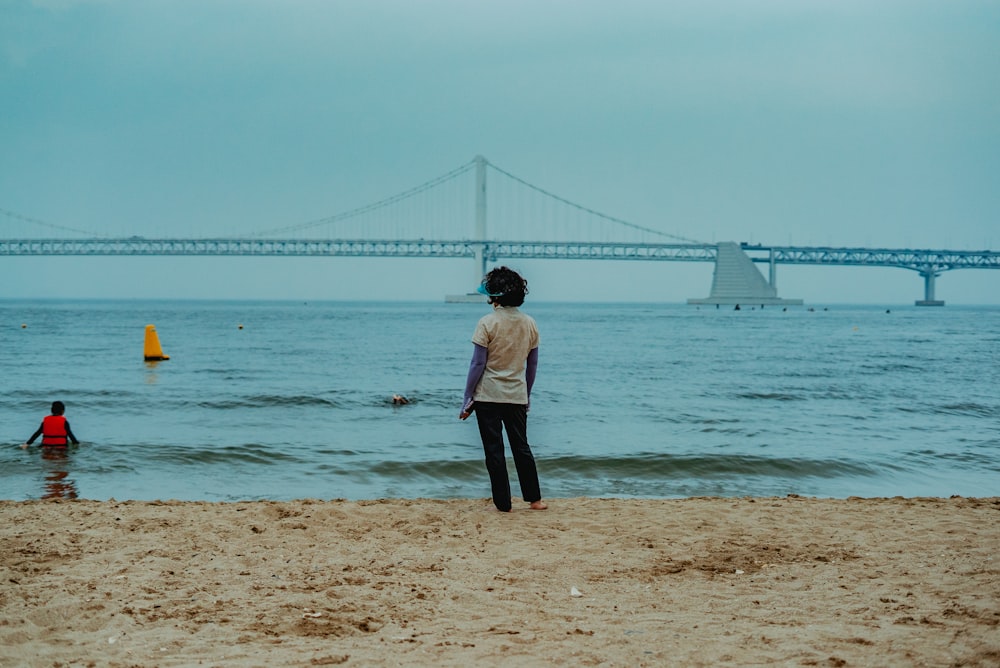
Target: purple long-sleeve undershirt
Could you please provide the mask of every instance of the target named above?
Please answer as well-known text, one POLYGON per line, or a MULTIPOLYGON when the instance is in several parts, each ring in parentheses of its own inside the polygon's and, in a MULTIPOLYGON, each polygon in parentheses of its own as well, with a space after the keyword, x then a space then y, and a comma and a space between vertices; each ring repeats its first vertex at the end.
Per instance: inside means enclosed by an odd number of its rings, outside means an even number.
MULTIPOLYGON (((467 410, 471 406, 475 390, 485 370, 488 357, 487 348, 478 344, 474 344, 474 350, 468 373, 466 386, 464 394, 463 410, 467 410)), ((527 393, 530 401, 530 396, 537 370, 538 354, 537 346, 529 352, 526 362, 526 375, 527 393)))
POLYGON ((537 370, 538 356, 538 349, 537 347, 530 350, 526 362, 526 380, 528 397, 530 403, 530 397, 537 370))
POLYGON ((474 392, 485 370, 486 366, 488 353, 487 348, 478 344, 474 344, 474 349, 468 373, 466 386, 464 394, 463 411, 467 410, 472 406, 474 392))

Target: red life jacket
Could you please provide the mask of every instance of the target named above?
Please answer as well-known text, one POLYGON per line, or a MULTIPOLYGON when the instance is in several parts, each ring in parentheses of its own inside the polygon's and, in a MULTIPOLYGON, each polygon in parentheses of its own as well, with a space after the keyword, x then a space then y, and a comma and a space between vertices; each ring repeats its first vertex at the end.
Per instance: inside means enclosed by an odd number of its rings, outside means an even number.
POLYGON ((63 416, 50 415, 43 418, 43 425, 42 445, 67 446, 67 441, 66 418, 63 416))

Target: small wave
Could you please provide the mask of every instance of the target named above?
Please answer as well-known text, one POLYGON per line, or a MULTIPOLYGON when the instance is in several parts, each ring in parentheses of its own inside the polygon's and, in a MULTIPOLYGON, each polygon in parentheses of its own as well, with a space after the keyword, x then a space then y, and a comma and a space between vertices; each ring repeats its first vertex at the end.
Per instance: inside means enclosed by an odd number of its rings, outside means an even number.
POLYGON ((963 403, 945 404, 930 406, 925 404, 913 405, 902 405, 894 407, 897 412, 910 413, 923 415, 928 414, 982 418, 991 418, 1000 417, 1000 406, 990 406, 973 402, 961 402, 963 403))
POLYGON ((377 475, 400 480, 415 481, 421 479, 470 480, 484 477, 484 465, 480 459, 473 460, 454 460, 411 462, 389 461, 378 462, 371 467, 371 472, 377 475))
POLYGON ((34 413, 47 411, 53 399, 63 400, 75 416, 82 409, 100 409, 111 408, 119 411, 123 405, 130 405, 133 401, 138 407, 143 405, 142 397, 139 393, 116 390, 64 390, 56 389, 43 392, 16 390, 0 394, 6 408, 29 414, 34 417, 34 413))
POLYGON ((971 449, 967 449, 956 452, 942 452, 931 450, 920 450, 907 453, 907 457, 925 467, 936 468, 940 466, 941 462, 946 462, 956 468, 972 471, 1000 471, 1000 464, 993 451, 993 444, 988 443, 986 446, 987 452, 977 452, 971 449))
POLYGON ((209 445, 187 446, 167 446, 159 445, 146 447, 140 446, 129 446, 142 448, 142 458, 149 460, 154 460, 163 463, 187 465, 194 464, 202 465, 209 464, 248 464, 269 466, 300 461, 298 458, 276 448, 260 444, 242 444, 222 446, 209 445))
POLYGON ((203 401, 196 403, 199 407, 211 409, 224 410, 255 408, 290 407, 310 407, 314 406, 329 407, 337 407, 338 403, 324 398, 307 395, 253 395, 224 401, 203 401))
POLYGON ((257 377, 242 370, 230 369, 202 369, 193 371, 194 375, 205 375, 226 382, 235 382, 233 381, 245 382, 254 380, 257 377))
MULTIPOLYGON (((824 400, 830 400, 847 401, 856 400, 863 397, 863 389, 854 388, 848 389, 836 386, 822 388, 818 387, 812 390, 815 399, 824 400)), ((879 396, 877 393, 869 393, 870 398, 875 398, 879 396)))
POLYGON ((797 395, 785 393, 764 393, 748 392, 746 393, 738 393, 734 395, 736 398, 743 399, 754 399, 782 401, 801 401, 806 399, 804 397, 797 395))
POLYGON ((973 402, 961 402, 963 403, 945 404, 931 408, 932 413, 952 415, 962 415, 974 417, 981 417, 985 418, 1000 417, 1000 406, 990 406, 973 402))
POLYGON ((639 479, 648 478, 705 478, 737 476, 754 476, 792 478, 816 477, 833 478, 844 476, 872 476, 878 473, 872 465, 838 459, 776 458, 747 455, 662 455, 653 453, 639 456, 595 458, 565 457, 547 461, 547 466, 552 466, 580 476, 625 476, 639 479))
MULTIPOLYGON (((791 478, 825 478, 875 476, 879 473, 873 465, 839 459, 775 458, 745 455, 690 456, 651 454, 617 457, 592 457, 570 456, 541 459, 538 466, 547 476, 581 479, 625 479, 646 480, 687 479, 696 478, 705 479, 740 476, 791 478)), ((481 478, 484 474, 482 460, 468 459, 420 461, 380 461, 367 468, 368 473, 389 478, 406 480, 431 479, 453 479, 464 480, 481 478)))
POLYGON ((706 418, 699 417, 686 413, 681 413, 678 417, 682 422, 690 423, 712 425, 738 423, 742 420, 738 418, 718 418, 720 417, 706 418))
POLYGON ((883 364, 864 364, 859 366, 859 373, 866 375, 878 374, 877 375, 898 373, 903 372, 925 372, 924 368, 918 365, 903 363, 885 363, 883 364))

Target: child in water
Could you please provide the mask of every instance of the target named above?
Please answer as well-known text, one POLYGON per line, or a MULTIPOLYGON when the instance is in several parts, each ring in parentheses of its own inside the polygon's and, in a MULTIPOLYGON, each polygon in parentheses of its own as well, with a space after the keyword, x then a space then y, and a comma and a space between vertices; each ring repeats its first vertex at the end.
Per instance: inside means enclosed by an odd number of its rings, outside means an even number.
POLYGON ((544 510, 548 506, 542 501, 535 462, 526 436, 527 414, 537 366, 539 335, 535 321, 519 310, 528 291, 527 282, 516 272, 506 267, 498 267, 487 273, 477 291, 488 296, 493 311, 480 319, 473 334, 474 351, 469 370, 460 419, 465 420, 475 411, 484 449, 486 465, 491 481, 493 503, 498 511, 511 512, 512 502, 502 432, 506 430, 523 497, 533 510, 544 510))
POLYGON ((69 439, 75 446, 80 443, 73 433, 67 420, 64 416, 65 406, 62 401, 53 401, 51 408, 51 415, 45 417, 38 429, 21 447, 27 449, 41 434, 42 438, 41 446, 67 447, 69 439))

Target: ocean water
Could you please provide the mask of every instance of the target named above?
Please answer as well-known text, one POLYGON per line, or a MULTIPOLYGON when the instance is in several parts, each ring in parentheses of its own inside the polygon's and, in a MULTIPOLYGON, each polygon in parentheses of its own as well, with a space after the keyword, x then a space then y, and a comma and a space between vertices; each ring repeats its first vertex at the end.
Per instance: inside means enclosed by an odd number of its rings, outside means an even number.
MULTIPOLYGON (((0 498, 18 500, 55 496, 122 500, 365 499, 389 497, 485 498, 490 492, 475 420, 457 420, 475 325, 487 305, 430 303, 43 301, 0 301, 0 498), (67 403, 67 416, 82 445, 57 454, 17 447, 35 430, 55 398, 67 403), (146 324, 155 324, 168 361, 147 364, 141 355, 146 324), (393 406, 394 392, 410 398, 410 405, 393 406)), ((523 309, 537 319, 543 340, 528 429, 545 497, 650 497, 801 495, 842 498, 849 496, 994 496, 1000 493, 1000 307, 948 307, 940 308, 849 306, 732 309, 663 304, 557 304, 528 302, 523 309)))

